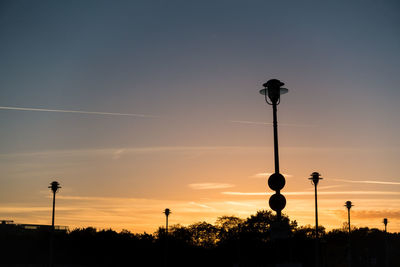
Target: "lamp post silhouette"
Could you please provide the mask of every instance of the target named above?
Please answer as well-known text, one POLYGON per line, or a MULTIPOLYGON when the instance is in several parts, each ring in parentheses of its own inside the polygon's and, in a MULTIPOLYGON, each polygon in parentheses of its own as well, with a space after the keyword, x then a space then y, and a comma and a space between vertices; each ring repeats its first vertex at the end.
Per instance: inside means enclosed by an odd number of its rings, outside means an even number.
POLYGON ((315 244, 315 266, 318 267, 319 265, 319 242, 318 223, 318 214, 317 195, 317 186, 319 182, 319 180, 322 180, 323 179, 318 172, 313 172, 310 178, 307 179, 311 180, 311 181, 315 188, 315 239, 316 237, 315 244))
POLYGON ((348 266, 351 267, 351 250, 350 235, 351 231, 350 216, 350 210, 352 206, 354 206, 351 201, 346 201, 345 205, 343 205, 347 208, 348 212, 348 266))
POLYGON ((168 208, 167 207, 164 211, 164 213, 166 216, 166 228, 165 245, 165 250, 164 265, 167 266, 168 264, 168 260, 167 262, 168 256, 168 218, 171 213, 172 213, 170 209, 168 208))
POLYGON ((387 229, 388 219, 386 218, 384 218, 383 221, 385 228, 384 232, 385 246, 385 267, 386 267, 390 266, 388 264, 388 254, 387 249, 388 251, 387 238, 387 229))
POLYGON ((164 213, 166 216, 166 234, 168 237, 168 218, 171 213, 171 210, 168 208, 167 207, 164 211, 164 213))
POLYGON ((348 212, 348 228, 349 236, 351 231, 350 224, 350 210, 352 206, 354 206, 351 201, 346 201, 345 206, 347 208, 348 212))
POLYGON ((55 211, 55 201, 56 193, 57 193, 59 188, 62 188, 58 185, 61 185, 56 181, 52 181, 54 182, 51 182, 50 186, 47 187, 50 188, 53 193, 53 197, 52 214, 52 229, 54 230, 55 211))
POLYGON ((284 196, 280 194, 280 190, 284 187, 285 183, 285 179, 283 175, 279 172, 279 163, 278 140, 277 113, 277 106, 280 102, 280 96, 288 92, 288 89, 281 87, 285 84, 279 80, 275 79, 271 79, 262 85, 265 87, 258 92, 265 96, 265 100, 267 104, 272 105, 273 109, 273 122, 274 144, 274 154, 275 172, 269 177, 268 182, 269 187, 277 192, 271 196, 269 200, 269 205, 272 210, 276 211, 278 222, 281 218, 281 212, 286 205, 286 200, 284 196))
POLYGON ((385 235, 387 233, 387 229, 388 219, 386 218, 384 218, 383 221, 385 228, 385 235))
POLYGON ((56 181, 54 181, 49 184, 51 185, 47 187, 50 188, 53 193, 52 213, 52 220, 51 231, 50 242, 49 261, 49 266, 52 267, 53 265, 53 260, 54 242, 54 230, 55 212, 55 200, 56 194, 59 188, 62 188, 58 185, 61 185, 56 181))

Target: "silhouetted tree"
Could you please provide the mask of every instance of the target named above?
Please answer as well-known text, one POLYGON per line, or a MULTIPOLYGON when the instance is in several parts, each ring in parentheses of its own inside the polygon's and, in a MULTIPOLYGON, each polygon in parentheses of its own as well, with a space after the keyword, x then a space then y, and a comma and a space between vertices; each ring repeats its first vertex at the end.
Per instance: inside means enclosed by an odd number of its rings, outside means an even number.
POLYGON ((210 248, 215 247, 218 241, 219 241, 218 236, 218 228, 213 225, 206 222, 199 222, 189 226, 188 228, 192 237, 192 241, 194 245, 200 246, 206 248, 210 248))
MULTIPOLYGON (((298 262, 310 267, 314 265, 313 247, 315 238, 314 233, 315 228, 310 225, 298 227, 296 221, 290 221, 286 215, 281 219, 291 233, 285 240, 275 240, 270 238, 271 226, 276 217, 269 211, 261 211, 244 219, 233 216, 223 216, 218 218, 214 225, 206 222, 199 222, 188 226, 176 225, 170 226, 168 263, 172 266, 207 266, 230 267, 239 263, 243 266, 270 266, 275 263, 287 261, 298 262)), ((144 233, 140 234, 135 234, 125 230, 118 233, 111 229, 99 230, 90 227, 75 229, 69 232, 55 232, 57 264, 63 265, 98 266, 162 266, 163 259, 165 228, 160 228, 153 234, 144 233)), ((0 241, 0 250, 2 254, 2 263, 15 265, 22 264, 33 264, 42 265, 47 262, 47 246, 50 233, 49 229, 39 230, 30 230, 13 227, 7 227, 0 225, 0 241)), ((351 231, 353 246, 353 267, 376 266, 384 266, 385 260, 385 233, 382 229, 355 228, 351 231)), ((346 225, 341 229, 334 229, 321 235, 321 263, 326 267, 346 266, 346 249, 348 233, 348 229, 346 225)), ((387 233, 387 240, 388 266, 400 266, 400 258, 398 252, 400 248, 400 233, 387 233)), ((319 228, 323 234, 323 227, 319 228)))

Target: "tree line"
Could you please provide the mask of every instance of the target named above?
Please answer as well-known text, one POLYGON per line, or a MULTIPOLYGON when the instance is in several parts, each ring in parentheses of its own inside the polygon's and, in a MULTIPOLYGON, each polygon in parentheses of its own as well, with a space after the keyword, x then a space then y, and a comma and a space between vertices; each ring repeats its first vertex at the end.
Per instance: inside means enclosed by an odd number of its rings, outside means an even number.
MULTIPOLYGON (((177 224, 169 227, 167 236, 165 227, 159 227, 155 233, 132 233, 126 230, 119 232, 112 230, 97 230, 91 227, 79 228, 66 232, 58 231, 54 232, 54 258, 55 266, 218 266, 273 266, 277 263, 297 263, 303 266, 314 266, 315 229, 312 225, 301 226, 284 215, 277 229, 275 216, 269 211, 261 210, 245 219, 232 216, 223 216, 218 218, 214 224, 199 222, 186 226, 177 224), (283 234, 279 236, 276 232, 283 234)), ((324 227, 320 226, 320 266, 330 267, 347 266, 348 245, 350 239, 352 266, 385 266, 385 261, 391 266, 400 266, 400 255, 396 252, 400 250, 400 233, 386 233, 380 229, 360 228, 353 228, 349 237, 345 223, 342 228, 326 231, 324 227)), ((6 230, 0 227, 1 264, 36 264, 44 266, 48 262, 50 231, 42 230, 6 230)))

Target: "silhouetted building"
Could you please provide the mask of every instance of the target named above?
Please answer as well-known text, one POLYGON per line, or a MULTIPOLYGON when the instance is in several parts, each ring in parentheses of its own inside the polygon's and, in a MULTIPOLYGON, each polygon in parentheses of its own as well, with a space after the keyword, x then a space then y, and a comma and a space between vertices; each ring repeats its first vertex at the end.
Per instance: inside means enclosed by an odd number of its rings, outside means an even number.
MULTIPOLYGON (((29 224, 15 224, 14 221, 10 220, 1 220, 0 229, 0 231, 5 232, 15 232, 19 231, 30 230, 35 231, 33 230, 40 231, 49 231, 53 228, 52 227, 51 225, 29 224)), ((54 226, 54 230, 57 231, 62 232, 66 232, 70 229, 66 226, 54 226)))

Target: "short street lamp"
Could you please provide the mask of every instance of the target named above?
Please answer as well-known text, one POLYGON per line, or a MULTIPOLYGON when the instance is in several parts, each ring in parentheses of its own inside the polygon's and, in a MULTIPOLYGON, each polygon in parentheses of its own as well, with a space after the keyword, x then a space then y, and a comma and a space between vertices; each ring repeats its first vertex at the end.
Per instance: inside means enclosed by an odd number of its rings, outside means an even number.
POLYGON ((47 187, 50 188, 53 193, 53 197, 52 214, 52 219, 51 232, 50 241, 49 262, 49 266, 52 267, 54 262, 53 256, 54 246, 54 229, 55 211, 55 198, 59 188, 61 188, 59 183, 56 181, 54 181, 49 184, 51 185, 47 187))
POLYGON ((385 228, 385 233, 387 233, 387 229, 388 219, 386 218, 384 218, 383 221, 385 228))
POLYGON ((315 187, 315 231, 316 242, 315 243, 315 266, 318 267, 319 265, 319 243, 318 224, 318 214, 317 195, 317 186, 319 182, 319 180, 322 180, 323 179, 318 172, 313 172, 310 178, 308 178, 312 183, 315 187))
POLYGON ((53 198, 52 215, 52 229, 54 229, 55 210, 55 199, 56 193, 57 193, 59 188, 62 188, 58 185, 60 185, 57 181, 53 181, 48 188, 50 188, 53 193, 53 198))
POLYGON ((350 210, 352 206, 354 206, 351 201, 346 201, 345 206, 347 208, 348 212, 348 228, 349 236, 351 231, 350 222, 350 210))
POLYGON ((286 205, 286 200, 284 196, 280 194, 280 190, 284 187, 285 183, 285 179, 283 175, 279 171, 279 164, 278 141, 277 114, 277 106, 280 102, 280 96, 288 92, 288 89, 282 87, 284 83, 276 79, 272 79, 263 84, 264 88, 259 91, 259 93, 265 96, 265 101, 273 107, 273 122, 274 144, 274 154, 275 172, 269 177, 268 182, 269 187, 277 192, 271 196, 269 200, 269 205, 272 210, 276 211, 278 222, 281 218, 281 212, 286 205))
POLYGON ((354 206, 351 201, 346 201, 345 205, 343 205, 347 208, 348 212, 348 266, 351 267, 351 246, 350 235, 351 231, 350 216, 350 210, 352 206, 354 206))
POLYGON ((389 266, 388 261, 388 245, 387 241, 388 243, 387 236, 387 229, 388 219, 386 218, 384 218, 383 221, 385 228, 385 233, 384 231, 385 238, 384 236, 385 242, 385 267, 388 267, 389 266))
POLYGON ((164 212, 164 213, 166 216, 166 235, 168 235, 168 217, 171 213, 171 210, 168 208, 166 208, 164 212))
POLYGON ((168 218, 171 213, 171 210, 168 208, 167 207, 164 211, 164 213, 166 216, 166 228, 165 245, 164 266, 167 267, 168 265, 168 218))

